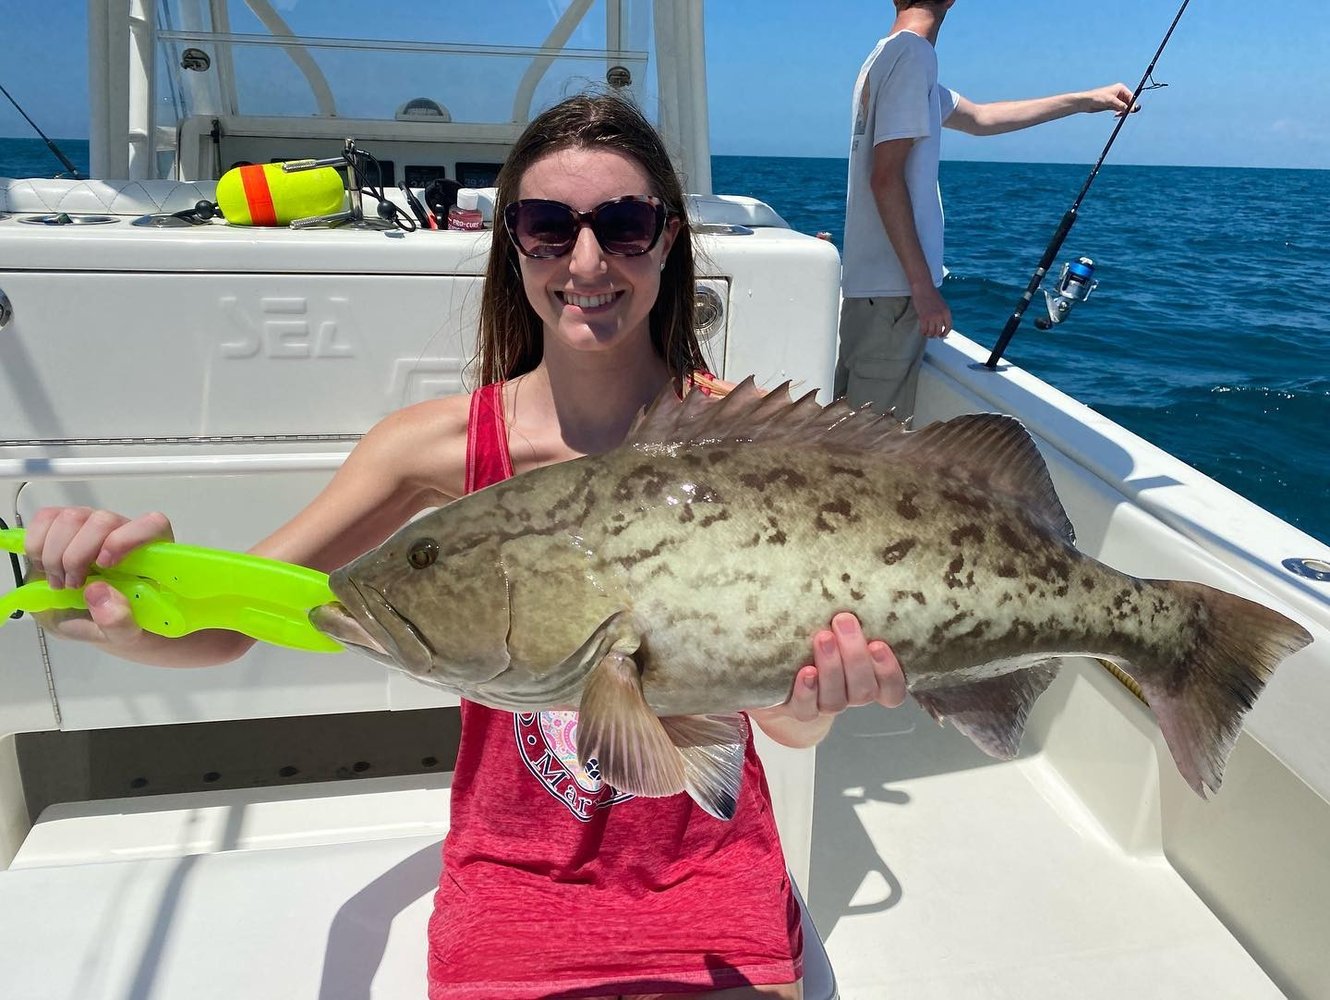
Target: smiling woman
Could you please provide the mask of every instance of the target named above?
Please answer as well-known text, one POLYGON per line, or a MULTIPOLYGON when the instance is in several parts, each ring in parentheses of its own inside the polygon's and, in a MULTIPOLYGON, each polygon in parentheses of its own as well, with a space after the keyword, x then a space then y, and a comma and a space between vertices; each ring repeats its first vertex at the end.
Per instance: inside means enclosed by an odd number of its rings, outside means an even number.
MULTIPOLYGON (((694 279, 692 243, 682 188, 673 165, 659 141, 650 125, 634 108, 631 123, 613 122, 604 100, 574 98, 541 115, 550 130, 528 145, 516 144, 499 176, 496 215, 507 223, 495 229, 482 308, 480 366, 482 380, 509 379, 537 367, 543 355, 539 324, 554 320, 553 329, 558 329, 565 293, 583 297, 613 295, 615 300, 587 308, 613 311, 620 326, 632 314, 634 324, 646 319, 651 344, 667 375, 681 384, 687 375, 705 366, 694 331, 694 279), (630 206, 639 198, 655 199, 651 218, 658 237, 631 255, 597 243, 616 227, 634 229, 630 206), (561 239, 539 249, 538 258, 521 251, 522 233, 535 231, 536 225, 561 228, 561 239), (597 212, 600 217, 568 229, 579 218, 522 205, 535 200, 560 202, 572 212, 597 212), (635 282, 642 284, 636 300, 645 305, 637 316, 623 300, 635 282), (632 196, 606 218, 606 201, 618 201, 632 196), (519 274, 526 294, 515 287, 519 274)), ((641 232, 620 232, 634 252, 641 246, 641 232)))
POLYGON ((505 212, 505 218, 519 224, 512 232, 516 246, 522 251, 521 269, 526 296, 542 320, 548 338, 554 335, 572 348, 621 354, 634 349, 629 342, 639 337, 649 339, 648 317, 661 289, 661 275, 680 228, 678 212, 668 212, 661 200, 645 193, 651 181, 631 157, 612 150, 568 149, 551 153, 534 162, 523 174, 515 213, 505 212), (602 246, 602 232, 619 239, 602 246), (524 222, 542 228, 525 229, 524 222))
MULTIPOLYGON (((833 366, 839 261, 834 245, 799 233, 839 227, 845 201, 848 73, 885 28, 889 4, 831 5, 815 19, 791 2, 705 5, 711 59, 702 73, 701 0, 546 3, 494 0, 463 18, 433 0, 377 5, 369 40, 362 0, 162 0, 130 24, 131 5, 62 0, 12 11, 4 82, 51 136, 71 135, 29 93, 79 93, 66 63, 83 25, 59 25, 59 7, 123 18, 122 32, 102 31, 95 172, 131 188, 112 224, 58 227, 22 222, 47 206, 0 201, 1 285, 15 312, 0 336, 0 472, 13 518, 48 535, 37 556, 59 575, 173 530, 189 541, 241 549, 299 510, 259 551, 328 570, 358 558, 423 509, 535 466, 607 448, 634 408, 690 365, 683 325, 649 315, 637 354, 564 349, 526 298, 520 249, 497 258, 509 293, 486 313, 531 320, 527 362, 486 372, 484 391, 462 396, 490 238, 511 241, 501 217, 486 233, 239 232, 219 220, 182 230, 130 227, 138 214, 190 208, 233 159, 323 155, 353 134, 386 163, 446 166, 449 181, 493 184, 420 141, 487 137, 498 148, 455 157, 498 166, 532 115, 613 66, 661 129, 691 195, 661 276, 656 309, 680 291, 691 238, 713 308, 703 344, 717 374, 825 386, 833 366), (707 81, 716 146, 729 153, 828 153, 837 161, 741 159, 714 190, 764 197, 772 207, 710 196, 707 81), (299 47, 324 67, 339 114, 321 118, 288 51, 299 47), (453 122, 394 121, 392 110, 421 95, 448 107, 453 122), (563 12, 595 12, 568 40, 582 56, 542 44, 563 12), (73 510, 33 517, 43 505, 172 511, 174 522, 73 510), (182 178, 169 208, 135 195, 139 179, 182 178), (258 7, 280 12, 296 37, 264 35, 258 7), (180 67, 187 46, 212 53, 210 73, 180 67), (515 84, 550 65, 528 103, 515 84), (172 26, 137 46, 129 32, 172 26), (342 476, 326 480, 366 430, 342 476)), ((1024 760, 995 765, 920 709, 852 712, 813 754, 766 755, 787 864, 808 895, 846 991, 888 998, 928 986, 958 996, 1318 996, 1330 973, 1316 901, 1329 898, 1330 612, 1325 585, 1284 571, 1281 560, 1330 552, 1113 423, 1142 418, 1175 441, 1190 434, 1231 465, 1267 470, 1271 499, 1326 497, 1325 309, 1287 280, 1325 262, 1326 172, 1118 169, 1143 160, 1325 164, 1327 147, 1311 136, 1294 151, 1267 128, 1273 109, 1323 108, 1326 18, 1295 0, 1252 26, 1252 5, 1191 7, 1143 110, 1128 126, 1076 232, 1100 267, 1104 293, 1056 338, 1029 338, 1006 371, 977 370, 988 351, 957 335, 929 351, 920 424, 978 407, 1017 415, 1039 440, 1085 551, 1137 576, 1223 584, 1299 616, 1320 639, 1279 670, 1238 744, 1221 798, 1203 804, 1179 777, 1146 709, 1090 660, 1071 662, 1036 710, 1024 760), (1073 401, 1021 368, 1041 358, 1073 401)), ((209 665, 247 645, 230 633, 163 643, 129 628, 115 599, 94 585, 82 644, 17 620, 0 631, 0 865, 2 969, 13 996, 83 997, 90 968, 106 992, 211 995, 425 995, 428 901, 439 887, 447 785, 480 832, 527 833, 526 854, 478 856, 454 836, 438 923, 476 916, 474 946, 531 958, 526 969, 468 977, 467 954, 435 950, 436 994, 661 993, 668 987, 633 979, 671 961, 672 991, 792 989, 792 937, 780 920, 784 883, 762 846, 747 798, 729 823, 626 793, 578 758, 581 722, 555 713, 467 714, 467 754, 484 754, 488 724, 503 756, 454 772, 459 707, 354 655, 312 659, 259 646, 229 669, 166 672, 111 659, 209 665), (587 902, 608 872, 642 907, 616 921, 587 902), (713 918, 743 925, 751 911, 767 930, 746 955, 710 928, 713 918), (513 981, 600 974, 586 989, 513 981), (671 949, 639 964, 630 949, 672 936, 671 949), (491 813, 478 804, 508 781, 510 811, 491 813), (313 786, 268 787, 297 768, 313 786), (375 714, 373 734, 358 738, 360 712, 375 714), (102 754, 109 735, 137 753, 102 754), (76 800, 39 814, 66 787, 76 800), (298 760, 286 749, 317 732, 298 760)), ((960 87, 996 95, 1039 92, 1136 71, 1165 28, 1157 0, 1076 9, 1041 0, 1021 6, 962 3, 944 53, 960 87), (1010 59, 1034 25, 1057 23, 1036 59, 1010 59)), ((943 163, 950 224, 948 301, 970 302, 961 330, 990 336, 1002 319, 1085 167, 943 163)), ((815 651, 817 694, 795 681, 790 741, 816 738, 818 718, 864 694, 845 679, 872 659, 861 639, 827 631, 842 652, 815 651)), ((1103 147, 1108 122, 1068 119, 1033 142, 957 135, 943 156, 1084 161, 1103 147)), ((736 582, 697 594, 730 602, 769 590, 736 582)), ((63 198, 100 189, 64 183, 10 187, 63 198)), ((669 199, 639 156, 647 181, 625 192, 669 199)), ((605 251, 579 226, 577 253, 605 251)))
MULTIPOLYGON (((684 395, 707 378, 693 320, 695 266, 683 193, 662 140, 636 107, 617 96, 583 96, 566 100, 534 119, 518 139, 498 179, 495 227, 481 301, 480 390, 411 405, 382 420, 363 437, 322 494, 252 551, 284 561, 332 571, 372 549, 393 566, 392 579, 351 583, 339 572, 339 603, 320 610, 316 625, 412 671, 428 671, 438 653, 440 627, 463 650, 457 658, 477 681, 512 672, 535 642, 512 613, 526 598, 504 525, 523 513, 503 510, 468 541, 457 534, 396 549, 398 529, 423 511, 523 472, 614 449, 642 408, 663 392, 684 395), (401 611, 412 575, 441 569, 468 597, 401 611), (348 616, 375 620, 374 627, 353 628, 348 616)), ((673 781, 608 782, 594 757, 579 761, 579 716, 561 696, 515 714, 464 699, 442 878, 428 932, 431 997, 531 1000, 551 994, 618 996, 671 990, 724 991, 724 997, 799 997, 803 968, 801 917, 778 838, 771 799, 747 719, 786 746, 811 746, 825 735, 834 716, 852 704, 900 704, 905 680, 885 643, 868 643, 853 615, 839 614, 831 627, 796 643, 806 663, 793 659, 754 712, 728 714, 725 757, 742 782, 694 799, 673 781), (595 924, 611 945, 591 951, 566 947, 567 929, 595 924)), ((160 513, 130 520, 102 509, 46 508, 32 517, 26 538, 29 560, 69 586, 82 586, 93 562, 107 568, 145 541, 172 537, 172 527, 160 513)), ((220 629, 170 641, 138 631, 123 595, 94 582, 86 587, 89 617, 49 625, 128 659, 165 665, 204 665, 236 658, 250 641, 220 629)), ((643 662, 613 647, 585 649, 622 695, 642 701, 643 662)), ((577 609, 540 604, 541 632, 562 636, 599 606, 582 595, 577 609)), ((668 757, 699 748, 650 716, 668 757)), ((576 642, 554 664, 579 654, 576 642)))

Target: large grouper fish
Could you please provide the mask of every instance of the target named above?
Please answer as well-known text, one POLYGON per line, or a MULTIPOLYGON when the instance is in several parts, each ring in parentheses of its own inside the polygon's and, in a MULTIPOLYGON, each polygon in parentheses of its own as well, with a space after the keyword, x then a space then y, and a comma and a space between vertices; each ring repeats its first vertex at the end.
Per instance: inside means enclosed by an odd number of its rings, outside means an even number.
POLYGON ((886 638, 900 659, 912 696, 938 720, 948 719, 989 755, 1014 757, 1031 705, 1055 678, 1061 655, 1088 655, 1114 662, 1142 688, 1182 775, 1198 794, 1217 789, 1243 717, 1279 662, 1312 640, 1302 626, 1254 602, 1191 582, 1136 579, 1081 553, 1038 448, 1018 420, 1000 414, 968 414, 912 432, 892 418, 779 390, 763 394, 749 379, 724 398, 664 391, 616 450, 527 472, 448 504, 407 524, 383 544, 330 575, 336 601, 310 612, 320 631, 465 698, 509 712, 578 709, 578 752, 612 787, 647 797, 687 792, 715 817, 734 814, 747 729, 742 710, 781 704, 810 653, 810 637, 840 611, 854 612, 868 635, 886 638))

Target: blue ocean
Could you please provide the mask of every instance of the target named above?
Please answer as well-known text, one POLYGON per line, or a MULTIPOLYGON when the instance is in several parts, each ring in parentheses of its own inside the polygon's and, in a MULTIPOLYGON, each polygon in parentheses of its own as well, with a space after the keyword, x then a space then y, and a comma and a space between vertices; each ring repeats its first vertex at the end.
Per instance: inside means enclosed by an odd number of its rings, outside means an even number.
MULTIPOLYGON (((1330 265, 1330 171, 1113 166, 1101 170, 1082 206, 1058 262, 1085 255, 1095 260, 1098 290, 1061 325, 1046 333, 1033 329, 1034 303, 1004 356, 1322 541, 1330 540, 1330 312, 1323 293, 1330 265)), ((946 213, 946 279, 943 287, 957 330, 991 348, 1088 173, 1089 165, 992 163, 944 161, 940 179, 946 213)), ((762 198, 802 232, 828 231, 840 246, 847 165, 844 159, 717 157, 713 159, 713 188, 762 198)))
MULTIPOLYGON (((1065 323, 1046 333, 1033 329, 1033 306, 1004 356, 1324 542, 1330 540, 1330 311, 1325 302, 1330 263, 1330 171, 1118 166, 1108 163, 1093 184, 1058 261, 1087 256, 1095 260, 1100 287, 1065 323)), ((943 290, 958 330, 990 348, 1022 293, 1054 230, 1088 175, 1089 165, 952 162, 942 164, 941 184, 947 215, 947 277, 943 290)), ((713 158, 713 190, 758 196, 803 232, 829 231, 839 247, 845 206, 845 159, 717 156, 713 158)), ((0 139, 0 176, 50 176, 61 169, 40 139, 0 139)), ((87 142, 60 141, 59 146, 85 172, 87 142)))

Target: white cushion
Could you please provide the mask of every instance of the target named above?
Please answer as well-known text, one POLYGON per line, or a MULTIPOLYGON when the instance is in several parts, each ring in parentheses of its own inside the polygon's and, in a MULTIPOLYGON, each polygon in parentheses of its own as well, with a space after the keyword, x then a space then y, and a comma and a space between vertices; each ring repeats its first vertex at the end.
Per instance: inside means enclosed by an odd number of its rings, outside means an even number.
POLYGON ((216 181, 183 182, 170 180, 122 180, 116 181, 31 178, 18 179, 0 178, 0 212, 20 214, 104 214, 136 217, 149 214, 170 213, 193 208, 199 200, 214 201, 216 181))

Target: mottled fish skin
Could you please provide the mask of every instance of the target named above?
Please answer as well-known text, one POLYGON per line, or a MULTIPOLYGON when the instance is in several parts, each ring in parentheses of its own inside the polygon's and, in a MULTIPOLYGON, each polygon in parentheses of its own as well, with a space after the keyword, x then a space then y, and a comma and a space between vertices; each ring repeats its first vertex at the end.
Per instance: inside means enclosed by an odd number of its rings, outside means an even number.
POLYGON ((1119 573, 1079 553, 1015 503, 996 500, 957 483, 942 484, 880 462, 749 444, 687 447, 670 456, 627 451, 568 465, 557 490, 548 482, 539 499, 558 493, 559 502, 537 504, 519 479, 495 494, 504 523, 524 525, 521 542, 504 550, 505 571, 521 588, 544 578, 546 591, 520 607, 530 618, 520 659, 556 669, 613 608, 627 609, 644 638, 640 661, 648 704, 662 716, 777 704, 787 698, 795 671, 809 656, 809 636, 839 611, 854 611, 868 634, 889 636, 914 691, 989 676, 1050 655, 1086 653, 1131 659, 1141 644, 1187 643, 1191 612, 1165 591, 1119 573))
POLYGON ((642 698, 657 716, 691 716, 775 705, 787 699, 797 668, 809 660, 811 635, 842 610, 857 614, 867 635, 887 638, 906 671, 910 691, 936 716, 948 716, 990 754, 1012 755, 1030 705, 1053 677, 1052 656, 1087 654, 1133 666, 1192 788, 1217 787, 1241 719, 1278 661, 1311 640, 1305 629, 1257 604, 1194 584, 1134 579, 1079 552, 1038 450, 1018 423, 1002 416, 974 415, 910 433, 845 408, 766 400, 754 391, 730 409, 762 426, 751 434, 726 424, 709 431, 707 404, 679 404, 680 440, 648 433, 609 453, 544 468, 489 487, 413 522, 379 548, 332 575, 334 592, 368 588, 391 609, 370 631, 397 637, 401 650, 429 650, 427 671, 397 655, 398 665, 478 702, 511 711, 578 706, 588 673, 610 652, 629 654, 640 669, 642 698))
POLYGON ((575 656, 601 623, 626 610, 645 641, 639 654, 648 704, 662 716, 762 706, 785 701, 796 670, 809 656, 810 635, 842 610, 858 614, 867 634, 888 636, 916 691, 993 675, 1048 656, 1081 653, 1132 660, 1141 647, 1194 642, 1194 613, 1163 588, 1134 579, 1085 556, 1018 504, 863 456, 796 451, 758 444, 685 446, 670 454, 630 448, 517 477, 413 523, 409 532, 446 546, 435 566, 446 582, 425 589, 413 574, 402 574, 403 589, 383 588, 393 606, 448 636, 490 625, 489 641, 506 652, 506 670, 475 691, 480 700, 511 710, 577 702, 578 675, 592 665, 575 656), (500 565, 511 615, 457 616, 457 609, 495 606, 500 565))

